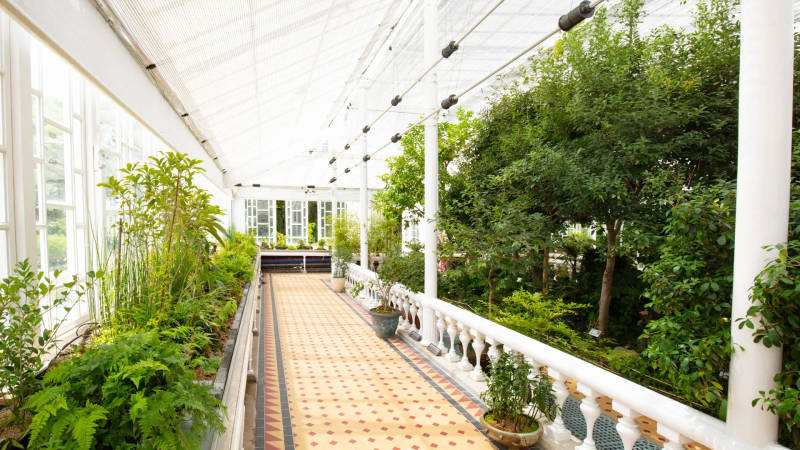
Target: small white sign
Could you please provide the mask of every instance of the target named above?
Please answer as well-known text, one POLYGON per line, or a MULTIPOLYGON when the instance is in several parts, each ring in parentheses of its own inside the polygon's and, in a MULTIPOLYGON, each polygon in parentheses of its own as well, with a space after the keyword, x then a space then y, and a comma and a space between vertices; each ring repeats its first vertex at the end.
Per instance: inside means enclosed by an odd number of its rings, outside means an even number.
POLYGON ((590 335, 596 338, 600 336, 601 335, 601 331, 598 329, 594 329, 594 328, 589 331, 589 333, 590 335))

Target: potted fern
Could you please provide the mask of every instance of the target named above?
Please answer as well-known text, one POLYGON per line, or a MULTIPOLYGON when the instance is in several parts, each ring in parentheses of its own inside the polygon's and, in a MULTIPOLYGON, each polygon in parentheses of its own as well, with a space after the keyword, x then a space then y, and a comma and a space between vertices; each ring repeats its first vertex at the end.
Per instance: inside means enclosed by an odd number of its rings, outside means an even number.
POLYGON ((346 246, 335 246, 334 248, 332 257, 333 271, 331 283, 333 289, 337 292, 343 292, 344 290, 345 277, 350 259, 351 261, 352 253, 346 246))
POLYGON ((555 417, 558 409, 552 389, 552 384, 546 374, 538 373, 533 379, 529 378, 532 368, 521 354, 504 352, 492 366, 486 389, 481 395, 488 408, 480 417, 480 422, 487 435, 509 448, 519 448, 533 445, 538 442, 542 434, 542 424, 538 421, 543 418, 552 421, 555 417), (530 405, 530 413, 525 413, 530 405))

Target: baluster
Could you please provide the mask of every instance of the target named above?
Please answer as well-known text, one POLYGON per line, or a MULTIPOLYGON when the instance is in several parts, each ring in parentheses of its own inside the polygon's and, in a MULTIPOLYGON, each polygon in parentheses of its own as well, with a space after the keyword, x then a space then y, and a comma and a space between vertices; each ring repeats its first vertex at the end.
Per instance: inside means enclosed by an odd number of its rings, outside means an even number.
POLYGON ((438 332, 438 348, 443 352, 445 347, 444 346, 444 331, 446 327, 445 322, 443 318, 443 314, 439 312, 436 312, 437 322, 436 320, 436 325, 438 332))
POLYGON ((477 330, 473 329, 475 337, 472 344, 476 357, 476 362, 473 370, 471 376, 473 380, 479 381, 484 381, 484 376, 481 365, 481 360, 482 352, 485 347, 484 338, 477 330))
POLYGON ((661 425, 661 423, 657 423, 657 432, 668 440, 663 445, 664 450, 684 450, 684 445, 690 442, 690 440, 674 429, 661 425))
POLYGON ((457 362, 460 358, 457 354, 455 347, 456 333, 458 332, 455 320, 446 316, 447 324, 447 331, 450 341, 450 346, 449 350, 447 354, 447 360, 451 362, 457 362))
POLYGON ((548 366, 548 375, 553 378, 553 388, 557 403, 559 407, 556 418, 550 426, 554 440, 559 443, 565 443, 571 440, 571 433, 565 426, 563 420, 562 408, 569 394, 569 392, 564 382, 567 378, 556 370, 548 366))
POLYGON ((500 356, 499 343, 493 338, 486 336, 486 341, 490 346, 488 352, 488 356, 492 364, 496 363, 500 356))
POLYGON ((612 409, 623 415, 617 422, 616 429, 623 443, 624 450, 631 450, 638 439, 640 435, 640 430, 638 425, 635 420, 640 414, 630 408, 626 405, 612 399, 612 409))
POLYGON ((409 328, 408 323, 407 315, 408 303, 408 293, 404 290, 403 290, 400 297, 400 308, 401 314, 400 318, 399 329, 405 330, 409 328))
POLYGON ((587 435, 582 444, 575 449, 577 450, 596 450, 595 442, 593 438, 594 425, 597 419, 601 414, 601 410, 596 400, 596 392, 590 387, 583 385, 579 381, 578 390, 585 395, 584 399, 581 402, 580 409, 582 412, 586 421, 587 429, 587 435))
POLYGON ((468 359, 468 350, 471 337, 468 329, 463 323, 459 322, 459 327, 461 328, 461 332, 459 336, 462 347, 462 356, 461 361, 458 367, 464 371, 470 371, 474 368, 468 359))
POLYGON ((417 310, 416 303, 414 299, 410 299, 410 330, 413 331, 417 330, 415 318, 416 318, 416 314, 417 310))
POLYGON ((423 331, 422 326, 423 328, 423 308, 422 303, 421 301, 416 304, 417 308, 417 310, 415 318, 418 318, 420 326, 419 326, 418 330, 421 335, 423 331))

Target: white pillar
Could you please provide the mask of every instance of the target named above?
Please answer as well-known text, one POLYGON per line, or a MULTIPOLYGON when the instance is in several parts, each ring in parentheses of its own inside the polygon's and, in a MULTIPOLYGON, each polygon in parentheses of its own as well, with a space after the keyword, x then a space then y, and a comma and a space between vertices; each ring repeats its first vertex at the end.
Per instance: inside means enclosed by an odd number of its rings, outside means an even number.
MULTIPOLYGON (((335 180, 331 185, 331 195, 332 211, 330 219, 330 226, 331 232, 329 245, 331 250, 331 276, 333 277, 335 270, 335 262, 333 259, 333 249, 335 233, 336 209, 337 202, 336 197, 336 193, 338 180, 335 180)), ((332 177, 338 177, 338 166, 336 161, 331 166, 332 177)), ((327 216, 323 219, 327 220, 327 216)))
POLYGON ((766 2, 758 0, 742 0, 739 111, 739 144, 733 290, 731 331, 735 350, 731 360, 727 415, 727 428, 733 437, 758 448, 777 439, 779 421, 775 415, 751 404, 760 391, 769 391, 774 385, 772 378, 781 368, 781 350, 753 343, 752 330, 738 327, 736 320, 745 316, 751 304, 749 292, 755 278, 768 262, 777 256, 776 252, 762 250, 764 246, 784 242, 787 238, 790 185, 793 49, 792 0, 778 0, 766 2))
MULTIPOLYGON (((421 228, 421 240, 424 246, 424 293, 428 296, 434 298, 438 297, 437 283, 438 269, 438 260, 436 252, 438 244, 437 227, 437 219, 439 211, 438 188, 438 115, 434 114, 424 122, 424 156, 425 160, 424 189, 424 217, 420 224, 421 228)), ((435 62, 439 55, 438 41, 438 0, 424 0, 424 66, 428 67, 435 62)), ((424 307, 422 317, 422 344, 427 345, 436 341, 435 314, 432 309, 424 307)), ((425 112, 430 112, 438 108, 437 80, 436 70, 433 70, 425 81, 425 112)))
MULTIPOLYGON (((362 161, 361 168, 360 202, 359 206, 360 240, 360 254, 361 266, 369 270, 369 264, 367 240, 368 226, 368 222, 369 218, 368 213, 369 208, 368 201, 368 191, 367 193, 368 182, 367 161, 362 161)), ((368 97, 368 90, 366 86, 361 86, 361 128, 368 123, 367 113, 368 97)), ((361 138, 362 148, 362 153, 365 157, 368 153, 367 138, 367 134, 363 134, 361 138)))
MULTIPOLYGON (((13 193, 8 198, 10 208, 8 208, 10 231, 8 238, 10 244, 8 249, 11 264, 27 258, 34 269, 41 268, 38 260, 36 223, 34 205, 34 181, 32 177, 34 173, 32 128, 31 123, 32 112, 30 74, 30 34, 12 19, 10 23, 11 54, 10 75, 14 83, 11 90, 11 157, 12 163, 11 177, 7 182, 8 192, 13 193)), ((40 204, 40 214, 45 214, 44 206, 40 204)))

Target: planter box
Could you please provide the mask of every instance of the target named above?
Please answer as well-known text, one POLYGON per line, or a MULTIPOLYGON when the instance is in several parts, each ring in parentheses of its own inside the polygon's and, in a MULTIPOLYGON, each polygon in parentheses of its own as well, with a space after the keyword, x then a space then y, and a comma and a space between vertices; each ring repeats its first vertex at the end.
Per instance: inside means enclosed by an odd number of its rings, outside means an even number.
POLYGON ((222 417, 225 431, 218 434, 210 432, 203 442, 201 448, 219 450, 239 449, 243 447, 246 403, 245 398, 248 372, 254 363, 251 358, 254 341, 253 329, 256 316, 256 301, 258 296, 260 268, 260 256, 254 260, 252 279, 245 287, 224 348, 222 358, 212 387, 215 396, 221 401, 226 410, 222 417))

